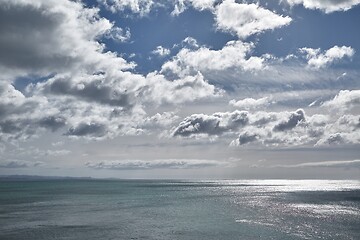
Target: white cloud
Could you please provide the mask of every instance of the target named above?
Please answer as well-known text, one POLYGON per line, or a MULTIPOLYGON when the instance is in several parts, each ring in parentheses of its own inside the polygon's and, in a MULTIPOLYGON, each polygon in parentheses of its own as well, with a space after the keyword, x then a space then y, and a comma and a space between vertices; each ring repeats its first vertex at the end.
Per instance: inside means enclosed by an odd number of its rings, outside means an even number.
POLYGON ((191 50, 187 48, 183 48, 174 58, 163 65, 161 71, 164 73, 173 73, 181 76, 190 74, 192 72, 201 71, 202 73, 214 70, 215 71, 224 71, 233 68, 238 68, 244 71, 254 71, 263 69, 264 67, 263 63, 264 59, 260 57, 252 56, 248 56, 254 48, 254 45, 250 43, 246 43, 239 41, 229 41, 221 50, 213 50, 206 47, 202 47, 195 50, 191 50))
POLYGON ((286 0, 288 4, 292 6, 301 4, 302 5, 306 8, 311 9, 318 9, 325 12, 326 13, 331 13, 337 11, 346 11, 359 4, 360 4, 360 0, 309 0, 286 0))
POLYGON ((199 46, 197 40, 191 37, 186 37, 182 42, 182 44, 187 46, 189 49, 189 47, 198 48, 199 46))
POLYGON ((236 3, 235 0, 224 0, 221 4, 217 6, 215 13, 216 24, 218 29, 231 32, 237 34, 238 38, 244 39, 252 35, 277 28, 287 25, 291 22, 291 18, 287 16, 281 16, 269 10, 263 8, 255 4, 236 3))
POLYGON ((305 48, 301 48, 299 52, 305 53, 308 61, 309 66, 317 69, 325 67, 345 57, 349 57, 350 58, 355 54, 355 50, 353 48, 345 46, 340 47, 336 46, 333 47, 321 53, 320 49, 305 48))
POLYGON ((189 6, 191 6, 196 9, 201 11, 206 10, 212 10, 214 9, 214 5, 217 0, 176 0, 174 10, 170 13, 173 15, 178 15, 185 11, 189 6))
POLYGON ((145 118, 144 123, 140 126, 144 129, 161 128, 165 129, 166 127, 170 127, 177 119, 178 121, 179 116, 175 115, 175 113, 173 112, 165 112, 163 113, 156 113, 155 115, 145 118))
POLYGON ((113 27, 106 32, 104 36, 107 38, 112 39, 119 42, 127 42, 129 41, 131 37, 131 33, 129 28, 125 29, 118 27, 113 27))
POLYGON ((139 14, 140 16, 144 16, 148 14, 151 11, 155 4, 153 0, 99 0, 99 2, 105 6, 108 9, 113 12, 122 12, 126 10, 130 10, 131 12, 139 14))
POLYGON ((223 166, 226 165, 226 162, 217 161, 213 160, 189 159, 156 159, 154 160, 127 160, 111 161, 89 162, 85 163, 86 166, 90 168, 97 169, 123 170, 151 169, 159 169, 163 168, 168 169, 183 169, 202 168, 223 166))
POLYGON ((39 149, 41 148, 31 146, 24 148, 17 146, 14 150, 7 152, 10 153, 10 159, 14 158, 11 156, 17 157, 15 158, 27 159, 31 158, 32 159, 39 159, 44 160, 49 158, 50 157, 54 158, 68 155, 72 153, 70 150, 64 149, 39 149))
POLYGON ((331 133, 329 134, 325 134, 327 135, 323 137, 314 145, 318 146, 327 145, 334 145, 350 143, 345 137, 345 134, 339 133, 331 133))
POLYGON ((170 49, 165 48, 161 46, 157 46, 155 50, 152 51, 152 54, 156 55, 160 57, 164 57, 170 55, 171 52, 170 49))
POLYGON ((338 111, 345 112, 343 111, 348 111, 355 107, 360 107, 360 90, 341 90, 334 98, 324 103, 323 106, 331 108, 334 108, 338 111))
POLYGON ((155 73, 151 73, 146 76, 146 81, 143 85, 139 87, 139 92, 138 96, 143 97, 142 101, 149 101, 157 104, 168 103, 176 104, 193 101, 198 99, 213 98, 222 96, 223 91, 208 83, 200 72, 199 72, 193 76, 185 76, 182 78, 176 79, 172 81, 168 81, 163 75, 155 73))
POLYGON ((237 108, 248 110, 251 109, 259 108, 269 106, 267 105, 271 104, 271 98, 267 97, 263 97, 263 98, 256 99, 252 98, 248 98, 242 99, 237 101, 234 99, 229 102, 229 104, 237 108))
POLYGON ((315 167, 329 167, 342 168, 355 167, 360 168, 360 160, 341 160, 339 161, 329 161, 313 162, 309 162, 291 165, 279 165, 275 167, 278 167, 290 168, 315 167))

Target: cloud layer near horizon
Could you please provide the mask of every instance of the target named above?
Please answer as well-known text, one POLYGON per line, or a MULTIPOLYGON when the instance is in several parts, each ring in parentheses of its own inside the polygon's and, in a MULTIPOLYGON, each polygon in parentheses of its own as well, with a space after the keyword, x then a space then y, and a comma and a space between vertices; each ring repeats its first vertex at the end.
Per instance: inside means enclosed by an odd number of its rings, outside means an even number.
POLYGON ((183 169, 200 168, 217 167, 226 165, 226 162, 224 162, 213 160, 186 159, 185 159, 157 159, 153 160, 147 160, 149 161, 141 160, 133 160, 111 161, 90 162, 84 163, 87 167, 99 170, 103 169, 118 170, 124 170, 159 169, 165 168, 172 169, 183 169))

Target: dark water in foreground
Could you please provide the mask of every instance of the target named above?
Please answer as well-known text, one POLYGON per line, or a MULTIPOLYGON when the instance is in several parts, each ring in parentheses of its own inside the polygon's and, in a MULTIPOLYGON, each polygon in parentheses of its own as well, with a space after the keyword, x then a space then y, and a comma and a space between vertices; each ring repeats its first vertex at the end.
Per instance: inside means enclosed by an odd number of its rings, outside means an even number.
POLYGON ((36 240, 65 239, 183 239, 208 240, 217 239, 221 240, 248 239, 360 239, 360 181, 287 181, 283 180, 219 181, 161 181, 137 180, 131 181, 109 180, 43 180, 41 181, 0 181, 0 239, 32 239, 36 240))

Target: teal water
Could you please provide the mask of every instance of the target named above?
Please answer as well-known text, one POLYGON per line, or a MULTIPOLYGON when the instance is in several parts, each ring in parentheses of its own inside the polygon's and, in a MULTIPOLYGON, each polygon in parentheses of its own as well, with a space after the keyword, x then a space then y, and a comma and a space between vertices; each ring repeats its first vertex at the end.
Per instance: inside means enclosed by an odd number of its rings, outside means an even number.
POLYGON ((238 239, 360 239, 360 181, 295 181, 277 180, 219 181, 173 181, 133 180, 129 181, 117 180, 42 180, 40 181, 0 181, 0 239, 32 239, 36 240, 63 239, 157 239, 207 239, 231 240, 238 239))

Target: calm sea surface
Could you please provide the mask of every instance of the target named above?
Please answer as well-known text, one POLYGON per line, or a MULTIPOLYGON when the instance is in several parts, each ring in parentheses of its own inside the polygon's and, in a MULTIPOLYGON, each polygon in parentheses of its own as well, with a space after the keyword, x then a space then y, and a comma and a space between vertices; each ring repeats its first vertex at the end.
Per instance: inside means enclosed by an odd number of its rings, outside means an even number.
POLYGON ((360 181, 317 181, 313 180, 295 181, 273 180, 203 181, 104 180, 42 180, 40 181, 0 181, 0 239, 32 239, 36 240, 67 239, 101 240, 106 239, 192 239, 197 240, 274 239, 360 239, 360 181))

